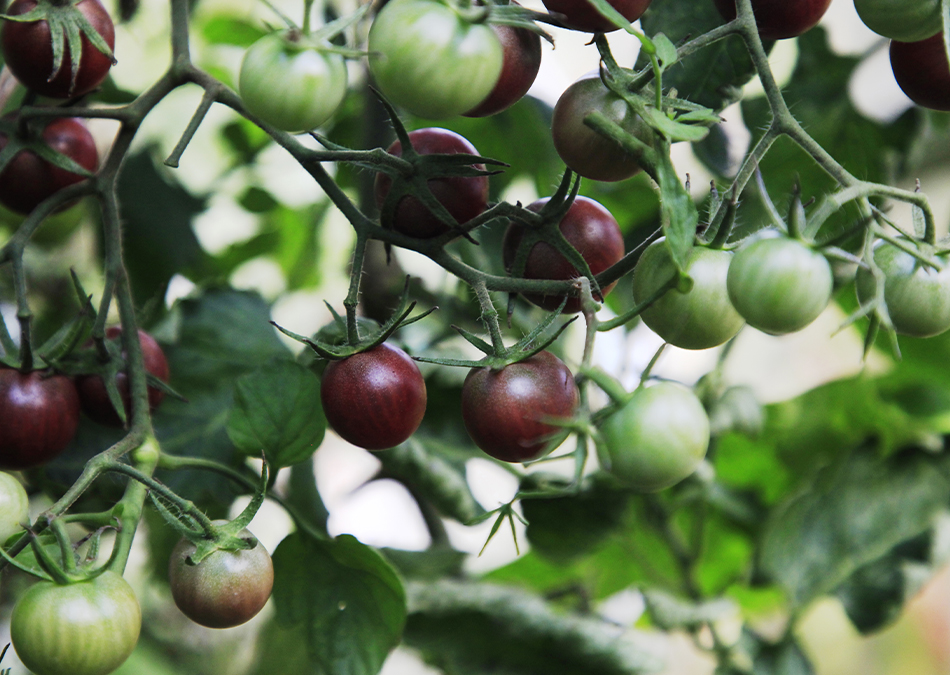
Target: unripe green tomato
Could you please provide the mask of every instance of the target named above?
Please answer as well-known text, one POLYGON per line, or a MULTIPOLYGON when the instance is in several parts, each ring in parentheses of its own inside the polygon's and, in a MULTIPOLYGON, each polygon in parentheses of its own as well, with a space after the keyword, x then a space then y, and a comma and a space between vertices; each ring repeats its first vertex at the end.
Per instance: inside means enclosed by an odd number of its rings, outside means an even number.
POLYGON ((311 46, 293 41, 291 31, 282 31, 265 35, 249 47, 242 62, 239 77, 239 89, 243 102, 249 111, 271 125, 291 133, 305 132, 318 127, 329 119, 342 103, 347 91, 347 72, 344 58, 338 54, 320 51, 311 46))
MULTIPOLYGON (((944 268, 938 271, 921 263, 915 257, 888 243, 881 241, 876 244, 873 253, 875 261, 884 274, 884 300, 895 331, 901 334, 917 337, 932 337, 950 329, 950 259, 946 256, 938 256, 938 262, 944 263, 944 268)), ((861 268, 857 274, 856 287, 858 299, 863 304, 873 300, 877 283, 869 270, 861 268)))
POLYGON ((797 331, 805 327, 821 314, 830 300, 833 284, 833 277, 829 263, 824 257, 803 242, 783 237, 758 239, 737 252, 730 265, 727 278, 727 287, 732 304, 751 326, 770 334, 780 335, 797 331))
MULTIPOLYGON (((693 281, 693 287, 685 294, 674 288, 668 291, 641 314, 644 323, 670 344, 686 349, 704 349, 723 344, 737 334, 744 322, 729 300, 726 284, 727 273, 733 256, 730 252, 697 246, 692 249, 685 269, 693 281)), ((636 267, 633 280, 633 296, 636 303, 644 302, 677 274, 666 240, 661 238, 649 246, 643 253, 636 267)))
POLYGON ((20 482, 11 474, 4 472, 0 472, 0 546, 12 535, 23 531, 23 525, 28 523, 29 517, 29 500, 25 490, 20 482))
POLYGON ((710 423, 702 404, 689 388, 673 382, 660 382, 651 386, 638 388, 621 408, 605 419, 600 428, 604 448, 610 461, 610 472, 624 483, 641 492, 655 492, 672 486, 693 473, 706 454, 710 437, 710 423))
POLYGON ((930 37, 941 30, 940 0, 854 0, 854 6, 859 16, 868 28, 882 36, 904 42, 917 42, 930 37))
POLYGON ((489 96, 501 74, 503 62, 503 46, 489 24, 470 24, 453 8, 438 0, 391 0, 376 16, 368 36, 369 67, 379 89, 392 102, 419 116, 429 119, 441 119, 463 114, 473 109, 489 96))

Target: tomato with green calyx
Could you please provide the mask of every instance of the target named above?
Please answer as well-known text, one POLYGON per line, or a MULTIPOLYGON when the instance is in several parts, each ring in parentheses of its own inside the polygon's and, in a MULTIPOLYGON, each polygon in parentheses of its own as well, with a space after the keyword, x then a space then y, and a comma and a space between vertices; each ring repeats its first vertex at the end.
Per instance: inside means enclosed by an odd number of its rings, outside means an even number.
POLYGON ((11 470, 20 470, 44 464, 63 452, 72 441, 78 428, 80 406, 78 394, 72 380, 66 376, 36 371, 25 373, 4 367, 0 372, 0 469, 11 470))
POLYGON ((378 87, 392 102, 423 118, 440 119, 462 114, 476 107, 489 96, 501 73, 503 62, 503 48, 497 36, 489 25, 471 23, 450 6, 437 0, 391 0, 376 16, 368 36, 369 66, 378 87))
POLYGON ((463 114, 468 117, 483 117, 493 115, 506 109, 522 98, 534 83, 540 68, 542 52, 540 36, 531 30, 503 25, 491 25, 503 48, 503 63, 501 73, 489 96, 474 108, 463 114))
MULTIPOLYGON (((765 40, 781 40, 799 36, 817 25, 831 4, 831 0, 752 0, 752 7, 760 37, 765 40)), ((735 0, 714 0, 716 7, 725 19, 731 21, 737 17, 735 0)))
MULTIPOLYGON (((542 0, 543 4, 549 11, 564 14, 566 25, 575 30, 586 32, 611 32, 619 29, 617 25, 599 13, 589 0, 542 0)), ((631 23, 639 19, 650 5, 653 0, 608 0, 609 4, 631 23)))
POLYGON ((610 462, 610 472, 623 483, 641 492, 655 492, 675 485, 693 473, 706 454, 710 438, 710 423, 702 404, 693 392, 685 386, 671 382, 660 382, 650 386, 638 388, 621 407, 604 420, 600 426, 603 448, 610 462))
MULTIPOLYGON (((884 275, 884 301, 895 331, 904 335, 924 338, 938 335, 950 329, 950 256, 943 255, 936 258, 936 263, 944 265, 940 271, 923 263, 910 254, 887 242, 879 241, 873 251, 874 260, 884 275)), ((869 270, 862 268, 857 272, 856 283, 857 296, 862 305, 874 299, 877 281, 869 270)))
POLYGON ((195 623, 211 628, 228 628, 243 624, 259 613, 271 595, 274 578, 273 564, 269 552, 246 528, 238 536, 253 544, 252 548, 234 551, 216 550, 198 564, 193 563, 190 556, 196 551, 196 546, 186 538, 181 539, 173 549, 169 563, 169 580, 173 598, 178 608, 195 623))
POLYGON ((494 458, 507 462, 526 462, 537 458, 544 450, 550 437, 561 429, 551 420, 566 420, 572 417, 578 407, 579 395, 572 373, 564 363, 550 352, 542 351, 522 361, 508 365, 498 370, 487 367, 473 368, 466 377, 462 391, 462 414, 465 427, 476 446, 494 458))
MULTIPOLYGON (((55 98, 66 98, 80 96, 91 91, 100 85, 106 77, 112 65, 112 58, 98 50, 84 34, 81 39, 81 58, 74 78, 69 44, 64 44, 61 65, 58 70, 54 70, 54 55, 49 23, 44 20, 22 22, 6 20, 0 30, 0 45, 6 65, 21 84, 40 95, 55 98)), ((115 41, 114 25, 108 13, 99 0, 81 0, 74 6, 108 45, 110 49, 114 49, 115 41)), ((14 0, 5 13, 14 16, 26 14, 36 8, 37 0, 14 0)))
MULTIPOLYGON (((729 300, 726 281, 733 253, 696 246, 691 251, 685 271, 692 279, 692 287, 685 294, 674 287, 666 292, 640 315, 645 324, 671 345, 686 349, 704 349, 721 345, 736 335, 745 322, 729 300)), ((665 239, 660 239, 648 246, 641 256, 634 273, 633 284, 633 297, 637 304, 645 302, 678 274, 665 239)))
MULTIPOLYGON (((80 174, 71 172, 51 163, 29 150, 20 150, 0 172, 0 203, 16 213, 27 214, 43 201, 57 192, 86 178, 80 174)), ((77 165, 94 174, 98 167, 98 154, 95 141, 82 120, 78 118, 56 118, 49 121, 41 133, 41 138, 50 148, 74 161, 77 165)), ((8 139, 0 134, 0 151, 6 146, 8 139)))
POLYGON ((830 300, 833 283, 831 267, 825 258, 805 243, 784 237, 758 239, 740 249, 735 255, 729 267, 727 278, 727 287, 731 303, 749 325, 770 334, 779 335, 797 331, 811 323, 825 308, 830 300))
POLYGON ((241 97, 248 111, 277 128, 292 133, 299 133, 317 128, 329 119, 343 102, 347 91, 347 71, 344 58, 339 54, 320 49, 303 41, 298 30, 286 30, 265 35, 250 46, 244 56, 239 73, 239 89, 241 97))
MULTIPOLYGON (((580 254, 594 275, 601 273, 621 260, 624 254, 624 241, 617 222, 607 209, 597 202, 584 196, 577 196, 558 225, 562 235, 580 254)), ((528 279, 569 280, 579 277, 579 272, 561 253, 545 242, 539 240, 529 251, 523 274, 528 279)), ((505 234, 503 244, 503 262, 510 272, 515 260, 518 247, 524 236, 525 228, 523 224, 512 220, 505 234)), ((541 307, 552 311, 559 308, 564 295, 549 295, 525 294, 526 299, 541 307)), ((581 300, 577 297, 570 297, 563 309, 563 313, 575 313, 581 310, 581 300)), ((548 201, 548 197, 530 204, 527 208, 538 213, 548 201)), ((616 284, 610 284, 601 290, 605 296, 616 284)))
POLYGON ((417 364, 401 349, 385 342, 371 349, 328 364, 321 380, 321 400, 328 423, 339 436, 354 445, 370 450, 380 450, 393 447, 407 440, 420 425, 424 415, 427 401, 425 383, 417 364))
POLYGON ((950 68, 941 32, 921 41, 911 42, 892 41, 889 50, 889 57, 894 76, 902 91, 917 105, 938 111, 950 111, 950 68))
POLYGON ((0 547, 11 536, 23 531, 23 527, 29 522, 29 499, 23 485, 11 474, 4 472, 0 472, 0 547))
POLYGON ((598 111, 648 146, 653 146, 654 132, 622 98, 609 90, 596 74, 577 80, 562 93, 555 106, 551 123, 554 148, 566 165, 579 175, 595 180, 613 182, 629 178, 641 171, 638 155, 629 153, 613 140, 602 135, 584 124, 584 119, 594 111, 598 111))
POLYGON ((868 28, 882 36, 906 42, 913 42, 923 40, 941 31, 940 0, 854 0, 854 6, 859 16, 868 28))
POLYGON ((106 571, 89 580, 62 585, 47 581, 41 581, 30 587, 14 606, 10 624, 11 640, 19 658, 35 675, 107 675, 119 667, 133 651, 139 636, 141 625, 141 610, 134 592, 122 576, 112 571, 106 571))
MULTIPOLYGON (((489 192, 489 181, 487 176, 445 176, 430 179, 426 184, 433 195, 461 225, 481 214, 487 207, 489 192)), ((400 199, 395 212, 392 225, 396 231, 418 238, 434 238, 449 231, 449 226, 437 218, 417 197, 406 195, 400 199)), ((413 148, 419 155, 438 154, 464 154, 477 155, 478 151, 467 139, 452 131, 439 128, 425 128, 410 132, 409 137, 413 148)), ((373 186, 377 208, 382 208, 392 186, 392 178, 384 173, 378 173, 373 186)), ((386 152, 398 157, 402 155, 402 144, 396 140, 386 152)), ((471 164, 475 169, 484 170, 484 164, 471 164)))

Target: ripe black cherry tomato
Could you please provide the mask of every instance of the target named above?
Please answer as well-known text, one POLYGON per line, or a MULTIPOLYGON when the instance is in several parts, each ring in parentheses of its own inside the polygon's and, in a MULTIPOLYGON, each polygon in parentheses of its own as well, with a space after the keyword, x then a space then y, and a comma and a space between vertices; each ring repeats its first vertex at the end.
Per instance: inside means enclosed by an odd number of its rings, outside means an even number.
POLYGON ((560 428, 547 422, 547 418, 570 418, 577 408, 579 397, 572 373, 564 363, 550 352, 543 351, 523 361, 495 370, 487 367, 473 368, 466 377, 462 392, 462 413, 465 426, 475 445, 494 458, 508 462, 524 462, 537 458, 543 450, 550 435, 556 433, 560 428))
POLYGON ((894 40, 890 44, 889 56, 894 77, 905 94, 918 105, 935 110, 950 111, 950 65, 948 61, 941 32, 927 39, 916 42, 902 42, 894 40))
POLYGON ((498 37, 503 49, 503 61, 502 70, 497 82, 488 97, 477 106, 463 115, 469 117, 483 117, 493 115, 506 109, 522 98, 530 88, 537 76, 541 62, 541 42, 538 34, 526 29, 493 24, 492 27, 498 37))
MULTIPOLYGON (((0 173, 0 203, 13 211, 24 214, 31 212, 38 204, 58 191, 83 180, 84 176, 59 168, 31 152, 25 150, 18 153, 0 173)), ((42 132, 42 140, 54 150, 68 157, 90 172, 95 172, 98 167, 98 154, 94 139, 80 118, 57 118, 51 120, 42 132)), ((0 135, 0 151, 6 146, 7 140, 5 136, 0 135)))
MULTIPOLYGON (((565 239, 577 249, 595 276, 622 259, 624 254, 624 241, 617 222, 606 208, 590 198, 578 195, 559 224, 559 228, 565 239)), ((545 242, 537 242, 529 252, 523 276, 528 279, 570 280, 580 275, 565 257, 545 242)), ((505 234, 503 245, 503 258, 505 266, 510 270, 514 263, 518 246, 523 237, 525 228, 522 224, 512 221, 505 234)), ((556 310, 564 299, 562 295, 543 295, 525 294, 528 300, 545 309, 556 310)), ((564 313, 575 313, 581 310, 580 298, 571 296, 563 310, 564 313)), ((539 212, 549 198, 545 198, 531 204, 526 208, 539 212)), ((613 283, 602 289, 604 296, 612 289, 613 283)))
MULTIPOLYGON (((829 7, 831 0, 752 0, 752 7, 760 37, 765 40, 778 40, 799 36, 816 25, 829 7)), ((724 18, 730 21, 737 17, 735 0, 714 0, 716 7, 724 18)))
POLYGON ((327 420, 336 433, 350 443, 369 450, 379 450, 394 447, 409 438, 419 426, 424 415, 427 401, 425 382, 415 362, 402 350, 397 347, 384 343, 374 348, 328 364, 324 372, 321 384, 321 399, 327 420))
MULTIPOLYGON (((619 29, 614 23, 601 15, 588 0, 541 0, 548 11, 561 13, 566 16, 566 24, 575 30, 587 32, 611 32, 619 29)), ((636 21, 646 11, 652 0, 608 0, 609 4, 630 22, 636 21)))
MULTIPOLYGON (((444 206, 460 225, 481 214, 487 207, 489 184, 487 176, 464 177, 460 176, 448 176, 428 180, 429 188, 438 201, 444 206)), ((393 226, 396 231, 418 238, 434 238, 448 231, 450 227, 441 221, 419 200, 412 196, 405 196, 400 201, 396 210, 393 226)), ((457 133, 441 128, 424 128, 409 133, 410 140, 415 151, 420 154, 479 154, 474 146, 466 139, 457 133)), ((378 173, 375 182, 375 194, 377 206, 381 208, 392 185, 391 177, 383 173, 378 173)), ((392 155, 401 156, 403 146, 397 141, 386 150, 392 155)), ((473 164, 476 168, 484 170, 484 164, 473 164)))
POLYGON ((0 470, 20 470, 44 464, 58 455, 67 447, 74 437, 78 428, 80 406, 78 394, 72 380, 62 375, 50 375, 37 370, 26 374, 14 369, 4 368, 0 370, 0 470))
MULTIPOLYGON (((83 95, 98 87, 107 75, 112 65, 112 60, 93 46, 86 37, 82 36, 82 52, 74 87, 70 52, 67 44, 64 49, 62 64, 58 73, 54 73, 53 53, 50 30, 46 20, 27 22, 4 21, 0 34, 0 44, 6 64, 18 81, 31 90, 41 95, 54 98, 68 98, 83 95)), ((75 6, 103 38, 110 48, 114 50, 115 38, 114 25, 107 11, 98 0, 82 0, 75 6)), ((26 14, 37 6, 36 0, 14 0, 6 11, 8 15, 26 14)))

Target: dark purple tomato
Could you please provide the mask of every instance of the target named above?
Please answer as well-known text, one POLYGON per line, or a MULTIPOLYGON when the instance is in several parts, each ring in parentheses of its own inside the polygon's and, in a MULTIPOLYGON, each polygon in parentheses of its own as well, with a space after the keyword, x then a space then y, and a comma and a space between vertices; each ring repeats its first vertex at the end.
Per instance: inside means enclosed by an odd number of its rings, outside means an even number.
MULTIPOLYGON (((107 75, 112 65, 111 58, 96 49, 83 34, 82 39, 82 53, 74 87, 70 52, 67 44, 64 48, 62 63, 58 73, 54 73, 52 44, 49 26, 46 20, 29 22, 4 21, 0 34, 0 44, 6 64, 18 81, 31 90, 41 95, 56 98, 70 98, 88 93, 100 85, 107 75)), ((82 0, 75 6, 103 38, 110 48, 114 49, 115 38, 114 25, 108 13, 99 0, 82 0)), ((7 10, 8 15, 26 14, 37 6, 36 0, 14 0, 7 10)))
MULTIPOLYGON (((77 378, 77 386, 83 411, 93 420, 106 426, 121 427, 123 423, 108 397, 107 389, 100 375, 88 375, 77 378)), ((145 331, 139 330, 138 334, 146 372, 165 382, 169 380, 170 374, 169 365, 162 349, 155 339, 145 331)), ((116 374, 116 384, 124 405, 127 419, 131 416, 131 397, 127 375, 124 371, 116 374)), ((162 401, 165 395, 162 390, 149 386, 148 390, 149 410, 154 410, 162 401)), ((122 332, 121 326, 111 326, 106 331, 106 340, 120 340, 122 332)), ((124 349, 122 353, 123 358, 127 358, 124 349)))
POLYGON ((75 386, 70 378, 62 375, 50 375, 40 371, 34 371, 24 374, 16 369, 0 369, 0 470, 20 470, 44 464, 64 451, 76 434, 79 420, 80 403, 75 386))
MULTIPOLYGON (((489 185, 487 176, 464 177, 459 175, 429 179, 428 186, 434 196, 461 225, 481 214, 487 207, 489 185)), ((449 231, 449 226, 442 222, 416 197, 408 195, 401 198, 396 209, 393 226, 396 231, 416 238, 434 238, 449 231)), ((409 133, 410 140, 415 151, 420 154, 478 154, 476 148, 466 139, 457 133, 441 128, 424 128, 409 133)), ((378 173, 375 182, 375 195, 377 206, 381 208, 392 185, 392 179, 384 173, 378 173)), ((392 155, 401 156, 402 150, 401 143, 397 141, 386 150, 392 155)), ((484 170, 484 164, 472 164, 476 168, 484 170)))
POLYGON ((907 96, 919 106, 941 111, 950 111, 950 69, 943 41, 943 34, 939 33, 920 42, 909 42, 891 41, 889 53, 892 70, 896 81, 907 96))
POLYGON ((417 365, 405 352, 397 347, 384 343, 377 347, 328 364, 324 372, 321 384, 321 398, 327 421, 337 434, 354 445, 370 450, 380 450, 393 447, 408 439, 419 426, 424 416, 427 400, 425 383, 417 365))
MULTIPOLYGON (((816 25, 821 20, 832 0, 752 0, 752 6, 760 36, 763 40, 775 40, 791 38, 801 35, 816 25)), ((722 16, 728 21, 735 19, 737 14, 735 0, 713 0, 716 6, 722 16)))
POLYGON ((547 422, 550 418, 568 419, 573 415, 578 405, 579 397, 572 373, 564 363, 550 352, 543 351, 523 361, 495 370, 487 367, 473 368, 466 377, 462 392, 462 414, 465 426, 475 445, 494 458, 508 462, 524 462, 535 459, 542 453, 549 437, 560 428, 547 422))
MULTIPOLYGON (((24 214, 31 212, 37 205, 60 190, 84 180, 84 176, 59 168, 29 151, 25 150, 18 153, 0 173, 0 203, 13 211, 24 214)), ((50 121, 43 131, 42 138, 52 149, 68 157, 90 172, 95 172, 98 167, 98 154, 94 139, 80 118, 58 118, 50 121)), ((0 151, 7 145, 7 138, 0 134, 0 151)))
MULTIPOLYGON (((606 208, 590 198, 578 195, 559 224, 559 229, 567 241, 581 254, 595 276, 621 260, 624 255, 624 241, 617 222, 606 208)), ((569 280, 579 277, 578 271, 565 257, 549 244, 541 241, 536 243, 528 254, 523 276, 528 279, 569 280)), ((518 246, 524 236, 525 226, 512 220, 505 234, 503 244, 503 258, 506 268, 511 270, 515 260, 518 246)), ((563 295, 545 295, 525 294, 527 300, 547 310, 557 310, 563 299, 563 295)), ((580 298, 571 296, 563 310, 564 313, 577 313, 581 308, 580 298)), ((547 197, 530 204, 527 208, 537 212, 548 202, 547 197)), ((611 284, 601 290, 605 296, 615 284, 611 284)))
POLYGON ((498 80, 488 97, 477 106, 463 115, 469 117, 483 117, 493 115, 506 109, 522 98, 530 88, 537 76, 540 67, 542 55, 540 35, 526 29, 493 24, 492 27, 501 42, 503 50, 503 61, 502 70, 498 80))
MULTIPOLYGON (((610 32, 619 29, 614 23, 601 15, 588 0, 542 0, 545 7, 552 12, 557 12, 565 15, 567 25, 575 30, 587 32, 610 32)), ((636 21, 646 11, 652 0, 608 0, 609 4, 630 22, 636 21)))

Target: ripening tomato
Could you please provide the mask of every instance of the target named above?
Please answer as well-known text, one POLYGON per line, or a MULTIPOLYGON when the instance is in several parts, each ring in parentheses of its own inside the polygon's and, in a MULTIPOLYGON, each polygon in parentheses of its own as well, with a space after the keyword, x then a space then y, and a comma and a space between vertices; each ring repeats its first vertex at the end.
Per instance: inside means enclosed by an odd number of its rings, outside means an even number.
MULTIPOLYGON (((588 0, 542 0, 545 7, 550 11, 565 15, 567 25, 572 29, 585 32, 610 32, 618 30, 617 26, 598 12, 588 0)), ((608 0, 609 4, 631 23, 639 19, 649 6, 652 0, 608 0)))
POLYGON ((487 98, 474 108, 463 114, 467 117, 484 117, 496 114, 508 108, 523 97, 534 83, 540 68, 542 54, 540 36, 535 32, 522 28, 516 28, 505 25, 491 25, 503 47, 503 64, 500 76, 487 98))
POLYGON ((919 106, 941 111, 950 111, 950 68, 941 32, 921 41, 915 42, 901 42, 894 39, 890 45, 889 54, 892 70, 897 83, 906 95, 919 106))
POLYGON ((906 42, 913 42, 923 40, 941 31, 940 0, 854 0, 854 6, 861 20, 873 31, 885 37, 906 42))
MULTIPOLYGON (((752 7, 760 37, 765 40, 775 40, 791 38, 801 35, 818 24, 830 5, 831 0, 752 0, 752 7)), ((714 0, 716 7, 725 19, 731 21, 737 17, 735 0, 714 0)))
POLYGON ((41 465, 61 454, 72 441, 78 428, 80 406, 78 394, 72 380, 66 376, 34 371, 25 374, 11 368, 1 368, 0 373, 0 469, 19 470, 41 465))

